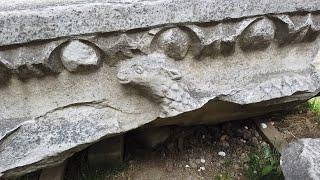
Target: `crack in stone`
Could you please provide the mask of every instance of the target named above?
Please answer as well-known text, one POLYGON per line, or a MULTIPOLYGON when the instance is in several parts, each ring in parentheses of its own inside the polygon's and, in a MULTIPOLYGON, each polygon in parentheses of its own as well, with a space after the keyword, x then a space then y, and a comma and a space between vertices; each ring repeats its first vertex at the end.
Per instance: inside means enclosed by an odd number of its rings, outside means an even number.
POLYGON ((39 116, 34 118, 36 120, 40 119, 47 116, 49 114, 51 114, 57 111, 63 110, 64 109, 76 107, 83 106, 88 106, 101 109, 106 108, 110 108, 114 110, 118 111, 122 113, 129 114, 140 114, 142 113, 138 113, 123 111, 123 110, 116 107, 111 106, 106 103, 106 99, 102 99, 100 100, 91 101, 85 102, 80 102, 74 103, 59 107, 53 109, 49 111, 48 111, 42 115, 39 116))
POLYGON ((4 141, 10 136, 16 133, 20 128, 21 127, 26 124, 30 123, 34 123, 34 120, 30 120, 23 122, 18 124, 18 125, 13 128, 9 130, 1 137, 0 138, 0 147, 4 141))
POLYGON ((42 115, 35 117, 31 120, 26 121, 19 124, 13 128, 9 130, 1 137, 0 138, 0 145, 9 137, 15 134, 23 125, 31 123, 36 123, 36 121, 46 117, 46 116, 55 112, 58 111, 68 108, 83 106, 87 106, 96 108, 101 109, 105 108, 109 108, 122 113, 129 114, 141 114, 141 112, 133 113, 135 112, 129 112, 123 111, 123 110, 116 107, 114 107, 106 103, 106 99, 100 99, 102 100, 84 102, 74 103, 59 107, 53 109, 49 111, 48 111, 42 115))

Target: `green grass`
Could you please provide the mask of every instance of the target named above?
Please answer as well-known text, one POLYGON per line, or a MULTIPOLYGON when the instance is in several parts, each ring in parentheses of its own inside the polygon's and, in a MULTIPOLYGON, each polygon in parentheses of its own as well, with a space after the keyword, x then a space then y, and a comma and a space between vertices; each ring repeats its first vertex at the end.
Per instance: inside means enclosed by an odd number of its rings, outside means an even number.
POLYGON ((320 97, 316 97, 311 99, 307 102, 307 108, 314 113, 315 113, 316 117, 316 120, 319 124, 320 122, 320 97))
POLYGON ((223 174, 216 175, 214 178, 214 180, 230 180, 233 178, 229 177, 231 176, 226 173, 221 173, 223 174))
POLYGON ((256 152, 249 155, 249 168, 246 170, 245 175, 247 179, 254 180, 270 180, 268 179, 277 180, 283 180, 284 178, 282 172, 280 168, 280 155, 276 150, 272 150, 268 144, 264 144, 261 149, 260 149, 256 152))

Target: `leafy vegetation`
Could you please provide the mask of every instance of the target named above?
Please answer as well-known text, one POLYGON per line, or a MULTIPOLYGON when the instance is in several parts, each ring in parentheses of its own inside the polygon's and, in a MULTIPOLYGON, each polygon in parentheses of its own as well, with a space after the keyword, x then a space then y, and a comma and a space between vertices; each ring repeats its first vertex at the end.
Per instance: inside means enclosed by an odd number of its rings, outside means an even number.
POLYGON ((249 166, 245 174, 246 177, 251 180, 271 180, 269 179, 276 180, 280 180, 284 179, 282 172, 280 168, 280 154, 275 150, 271 149, 269 145, 268 144, 264 144, 261 149, 260 149, 256 152, 251 154, 249 157, 249 166))
POLYGON ((316 97, 311 99, 307 102, 307 105, 308 109, 315 113, 316 117, 316 120, 319 124, 320 122, 320 97, 316 97))

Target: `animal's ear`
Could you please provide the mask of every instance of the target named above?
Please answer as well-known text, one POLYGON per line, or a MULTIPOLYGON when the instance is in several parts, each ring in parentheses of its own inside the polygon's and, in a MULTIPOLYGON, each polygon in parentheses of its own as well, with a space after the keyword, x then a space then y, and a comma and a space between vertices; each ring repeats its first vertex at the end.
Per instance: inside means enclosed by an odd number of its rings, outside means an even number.
POLYGON ((174 80, 178 80, 182 78, 182 76, 180 72, 178 70, 174 69, 168 69, 168 73, 171 79, 174 80))

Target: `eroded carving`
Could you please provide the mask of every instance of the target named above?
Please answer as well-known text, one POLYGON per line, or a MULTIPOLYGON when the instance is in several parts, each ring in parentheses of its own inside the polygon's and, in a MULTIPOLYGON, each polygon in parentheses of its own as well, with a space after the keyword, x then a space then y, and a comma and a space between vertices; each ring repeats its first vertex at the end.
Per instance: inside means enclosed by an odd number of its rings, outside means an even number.
POLYGON ((192 98, 189 93, 187 88, 181 81, 182 75, 180 71, 175 67, 173 63, 170 63, 170 59, 165 56, 161 54, 150 54, 152 55, 138 57, 131 59, 121 63, 118 72, 117 76, 121 84, 126 84, 138 87, 143 90, 153 98, 157 102, 158 102, 161 108, 161 112, 160 117, 166 117, 176 115, 186 111, 191 110, 199 106, 197 100, 192 98))
POLYGON ((30 45, 21 45, 7 48, 3 48, 0 52, 1 68, 1 82, 7 82, 10 78, 11 74, 16 75, 22 80, 34 77, 42 77, 48 74, 59 74, 65 67, 69 72, 86 71, 96 69, 101 65, 101 62, 105 62, 110 66, 115 66, 119 61, 156 52, 164 54, 176 60, 182 60, 189 54, 196 59, 199 57, 209 57, 214 58, 221 55, 228 56, 234 54, 237 43, 244 52, 249 51, 262 50, 269 46, 272 41, 277 42, 281 45, 285 45, 290 43, 307 42, 315 40, 320 31, 320 16, 317 12, 292 15, 282 14, 278 15, 253 17, 254 18, 236 19, 228 20, 217 23, 216 22, 193 25, 183 25, 149 29, 142 29, 125 32, 113 33, 97 34, 90 36, 85 35, 73 38, 82 40, 74 40, 64 39, 48 42, 35 43, 30 45))
POLYGON ((78 40, 74 40, 70 42, 62 49, 61 54, 61 59, 62 63, 67 70, 71 72, 82 71, 87 71, 92 69, 96 69, 99 67, 100 61, 101 60, 99 51, 95 48, 78 40))
POLYGON ((65 68, 71 72, 82 70, 87 70, 96 69, 100 65, 100 61, 101 57, 100 52, 94 45, 89 45, 77 40, 70 42, 66 43, 65 44, 66 40, 59 40, 50 42, 33 44, 24 46, 20 46, 7 49, 0 50, 0 80, 2 84, 9 81, 11 75, 15 75, 21 80, 26 80, 30 78, 39 78, 48 75, 54 75, 58 74, 65 68))
POLYGON ((249 102, 257 102, 262 101, 258 98, 257 94, 264 94, 264 99, 269 99, 272 97, 278 97, 278 98, 282 97, 289 96, 298 91, 304 89, 305 91, 309 91, 311 90, 315 91, 317 90, 312 87, 318 82, 312 82, 306 81, 306 77, 297 74, 293 74, 290 76, 286 76, 270 78, 270 79, 263 82, 255 87, 251 90, 249 92, 251 93, 248 93, 246 101, 249 102))
POLYGON ((236 41, 238 37, 243 31, 246 28, 253 22, 257 19, 255 18, 250 18, 240 21, 223 22, 221 23, 211 25, 201 26, 187 26, 195 32, 199 38, 201 42, 201 56, 209 56, 214 57, 218 55, 225 55, 223 56, 231 55, 235 51, 235 47, 236 41))
MULTIPOLYGON (((62 66, 58 59, 54 57, 55 50, 63 41, 54 41, 49 43, 39 44, 35 44, 27 46, 23 46, 6 50, 0 51, 0 60, 3 66, 7 69, 6 72, 8 74, 16 74, 19 78, 23 80, 28 79, 34 77, 41 77, 47 74, 55 74, 61 72, 62 66)), ((10 78, 6 78, 7 82, 10 78)))
POLYGON ((242 32, 242 34, 239 39, 239 44, 241 49, 245 51, 254 50, 261 50, 267 48, 270 44, 273 39, 274 39, 275 29, 273 22, 267 18, 262 18, 253 23, 242 32))
POLYGON ((163 32, 159 32, 159 37, 156 36, 155 45, 157 50, 163 51, 165 54, 172 58, 179 60, 183 59, 186 55, 191 45, 191 39, 187 33, 181 29, 176 27, 174 28, 165 29, 163 32))
POLYGON ((276 40, 277 38, 281 45, 282 44, 295 43, 309 41, 313 41, 319 33, 319 29, 318 27, 319 21, 318 17, 319 15, 308 13, 309 14, 287 15, 277 15, 273 17, 277 18, 275 22, 277 27, 276 34, 276 40))
POLYGON ((149 48, 149 47, 154 36, 153 34, 148 33, 148 31, 141 31, 143 32, 138 31, 140 32, 129 33, 131 32, 117 34, 111 33, 113 34, 105 34, 100 36, 96 36, 92 38, 88 38, 87 40, 94 43, 97 47, 99 47, 104 54, 106 60, 108 61, 103 61, 106 63, 111 66, 113 66, 119 62, 117 61, 120 61, 126 59, 131 58, 137 55, 146 54, 150 53, 149 48))

